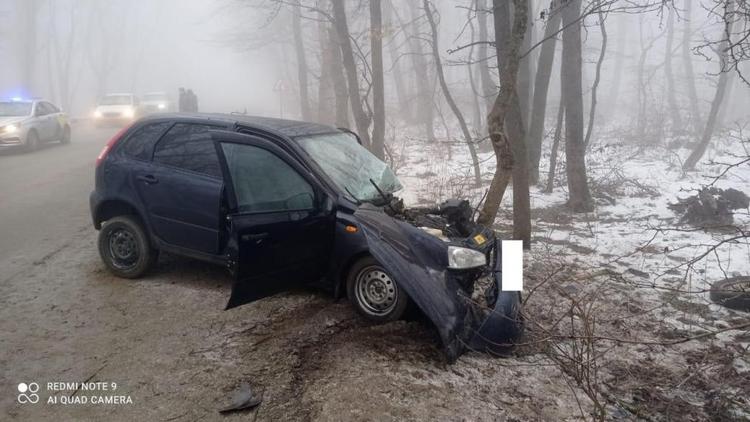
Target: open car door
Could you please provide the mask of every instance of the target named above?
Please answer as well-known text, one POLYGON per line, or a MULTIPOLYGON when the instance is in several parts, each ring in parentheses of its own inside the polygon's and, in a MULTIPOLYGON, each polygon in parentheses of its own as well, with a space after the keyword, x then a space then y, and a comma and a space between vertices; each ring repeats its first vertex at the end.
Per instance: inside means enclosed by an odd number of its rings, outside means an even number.
POLYGON ((317 280, 324 275, 328 267, 334 234, 335 217, 333 203, 318 181, 295 159, 271 141, 255 136, 222 131, 211 133, 219 154, 223 170, 229 208, 227 219, 229 234, 227 249, 230 269, 236 278, 227 309, 269 296, 294 286, 317 280))

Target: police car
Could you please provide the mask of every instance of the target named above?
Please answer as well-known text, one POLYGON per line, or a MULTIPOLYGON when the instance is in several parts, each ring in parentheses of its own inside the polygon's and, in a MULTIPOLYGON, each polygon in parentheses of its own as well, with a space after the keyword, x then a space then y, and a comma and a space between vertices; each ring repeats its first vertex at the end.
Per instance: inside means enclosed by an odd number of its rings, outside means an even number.
POLYGON ((22 147, 29 151, 35 150, 40 144, 52 141, 58 141, 64 144, 69 144, 71 137, 71 130, 67 116, 61 109, 50 102, 42 99, 25 100, 16 98, 11 100, 0 100, 0 149, 8 147, 22 147))

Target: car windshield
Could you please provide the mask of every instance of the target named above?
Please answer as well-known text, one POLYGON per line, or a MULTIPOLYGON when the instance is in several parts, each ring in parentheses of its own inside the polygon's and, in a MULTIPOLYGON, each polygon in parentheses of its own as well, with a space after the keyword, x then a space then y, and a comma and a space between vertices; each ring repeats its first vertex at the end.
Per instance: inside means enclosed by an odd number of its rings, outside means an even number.
POLYGON ((295 138, 297 142, 336 185, 355 199, 361 201, 376 202, 380 201, 381 196, 370 180, 376 183, 384 193, 393 193, 403 188, 401 184, 395 175, 387 165, 359 144, 349 135, 342 133, 295 138))
POLYGON ((31 114, 32 102, 17 102, 0 102, 0 116, 4 117, 15 116, 27 116, 31 114))
POLYGON ((129 95, 107 95, 100 100, 100 105, 130 105, 132 102, 132 97, 129 95))

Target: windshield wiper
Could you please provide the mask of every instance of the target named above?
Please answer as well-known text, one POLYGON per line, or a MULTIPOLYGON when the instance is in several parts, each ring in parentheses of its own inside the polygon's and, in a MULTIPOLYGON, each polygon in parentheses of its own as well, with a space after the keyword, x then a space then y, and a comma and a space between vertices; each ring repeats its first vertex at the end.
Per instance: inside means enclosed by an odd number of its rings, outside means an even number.
POLYGON ((392 205, 392 194, 391 196, 387 196, 371 177, 369 180, 370 182, 375 188, 385 202, 384 205, 387 205, 394 213, 398 213, 397 212, 392 205))
POLYGON ((349 186, 344 186, 344 187, 346 191, 354 200, 357 204, 357 205, 361 205, 362 203, 362 201, 353 194, 348 187, 349 186))

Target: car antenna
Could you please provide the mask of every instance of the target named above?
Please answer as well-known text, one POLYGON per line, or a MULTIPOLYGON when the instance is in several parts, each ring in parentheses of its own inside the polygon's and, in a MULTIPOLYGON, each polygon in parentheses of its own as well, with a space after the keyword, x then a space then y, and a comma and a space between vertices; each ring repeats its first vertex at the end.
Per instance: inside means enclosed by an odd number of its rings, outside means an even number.
POLYGON ((393 212, 394 214, 398 214, 398 213, 392 205, 391 202, 386 195, 374 181, 371 177, 369 180, 374 187, 384 200, 388 206, 393 212))

